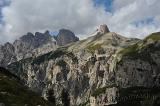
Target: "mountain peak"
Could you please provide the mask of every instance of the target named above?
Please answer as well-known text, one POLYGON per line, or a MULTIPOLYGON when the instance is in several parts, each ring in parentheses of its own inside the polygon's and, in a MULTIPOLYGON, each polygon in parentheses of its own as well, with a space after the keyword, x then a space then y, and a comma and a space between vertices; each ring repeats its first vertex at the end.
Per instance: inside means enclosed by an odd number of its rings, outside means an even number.
POLYGON ((58 45, 62 46, 72 42, 75 42, 79 40, 79 38, 75 36, 75 34, 71 31, 67 29, 60 29, 56 39, 57 39, 57 41, 58 45))
POLYGON ((97 30, 99 32, 103 34, 106 33, 110 32, 108 26, 106 24, 102 24, 101 26, 100 24, 97 30))

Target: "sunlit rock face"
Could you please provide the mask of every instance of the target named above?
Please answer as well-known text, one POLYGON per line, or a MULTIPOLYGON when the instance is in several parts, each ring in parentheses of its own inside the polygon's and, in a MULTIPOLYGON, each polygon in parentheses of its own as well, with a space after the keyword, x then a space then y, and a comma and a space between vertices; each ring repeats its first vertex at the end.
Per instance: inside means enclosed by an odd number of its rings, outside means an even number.
MULTIPOLYGON (((22 61, 18 61, 7 66, 9 70, 20 78, 26 86, 27 85, 31 89, 41 94, 44 98, 48 97, 47 93, 50 89, 54 92, 54 96, 57 104, 62 104, 62 92, 65 91, 68 95, 69 101, 72 106, 79 105, 83 105, 100 106, 114 104, 118 103, 117 99, 122 93, 120 92, 122 88, 143 87, 149 88, 156 87, 160 87, 160 73, 159 69, 160 65, 160 37, 159 39, 160 34, 156 34, 157 36, 150 36, 143 40, 132 38, 127 38, 113 32, 109 32, 109 31, 106 25, 102 25, 98 30, 100 32, 84 40, 75 42, 69 45, 58 48, 54 51, 49 52, 46 54, 24 59, 22 61)), ((64 32, 67 32, 63 30, 59 32, 63 35, 58 35, 62 41, 64 32)), ((67 31, 70 35, 72 33, 67 31)))
MULTIPOLYGON (((90 37, 85 40, 76 42, 65 47, 65 46, 61 47, 56 50, 41 56, 34 58, 23 60, 23 62, 19 62, 11 64, 8 67, 12 73, 17 73, 16 75, 20 77, 24 82, 28 86, 33 90, 35 90, 40 93, 41 93, 44 98, 47 98, 47 94, 48 90, 52 89, 54 91, 54 95, 57 100, 56 102, 59 104, 62 103, 61 98, 62 91, 64 90, 68 92, 70 100, 70 102, 73 106, 88 103, 92 94, 96 89, 105 87, 110 86, 115 85, 115 76, 116 54, 119 50, 124 48, 124 45, 128 46, 133 44, 140 40, 136 39, 132 39, 124 37, 112 32, 101 34, 103 33, 97 33, 97 35, 90 37), (22 68, 18 69, 17 70, 17 65, 22 68)), ((113 86, 113 88, 107 88, 106 93, 111 93, 107 96, 113 95, 113 99, 117 93, 117 89, 113 86)), ((102 98, 97 96, 98 101, 102 98)), ((106 97, 104 94, 102 99, 106 97)), ((108 98, 108 102, 109 100, 112 98, 108 98)), ((115 101, 111 103, 116 103, 116 101, 115 101)))
POLYGON ((102 25, 101 24, 97 30, 103 34, 106 33, 110 32, 108 26, 105 24, 102 25))

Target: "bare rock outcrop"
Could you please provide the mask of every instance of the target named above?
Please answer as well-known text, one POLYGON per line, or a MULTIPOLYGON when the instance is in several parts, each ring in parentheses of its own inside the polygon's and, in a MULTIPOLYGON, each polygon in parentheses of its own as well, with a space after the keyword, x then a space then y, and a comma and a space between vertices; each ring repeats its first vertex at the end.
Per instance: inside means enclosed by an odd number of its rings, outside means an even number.
POLYGON ((97 28, 98 32, 99 32, 103 34, 105 33, 109 33, 110 32, 108 26, 105 24, 101 25, 100 25, 98 29, 97 28))
POLYGON ((58 34, 56 38, 58 45, 62 46, 73 42, 79 41, 79 38, 75 36, 75 34, 69 30, 65 29, 61 29, 58 34))

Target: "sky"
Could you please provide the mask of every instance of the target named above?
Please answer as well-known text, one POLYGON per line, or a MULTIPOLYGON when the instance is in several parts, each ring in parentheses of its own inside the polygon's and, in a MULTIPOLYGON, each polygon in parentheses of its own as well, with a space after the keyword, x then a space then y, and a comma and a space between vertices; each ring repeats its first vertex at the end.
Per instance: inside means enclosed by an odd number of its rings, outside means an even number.
POLYGON ((160 0, 0 0, 0 44, 7 42, 12 42, 28 32, 34 33, 38 31, 43 32, 46 30, 50 30, 54 34, 60 29, 65 28, 73 31, 76 35, 82 39, 89 37, 91 33, 95 31, 97 27, 101 24, 107 24, 111 32, 115 32, 124 36, 128 37, 132 37, 143 38, 153 32, 160 31, 160 0))

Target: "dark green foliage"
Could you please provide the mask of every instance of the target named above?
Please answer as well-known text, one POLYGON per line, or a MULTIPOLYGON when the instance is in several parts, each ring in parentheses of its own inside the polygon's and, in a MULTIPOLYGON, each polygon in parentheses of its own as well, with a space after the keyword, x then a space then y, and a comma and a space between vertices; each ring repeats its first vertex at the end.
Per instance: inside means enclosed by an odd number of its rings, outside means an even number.
POLYGON ((67 53, 66 55, 72 59, 73 64, 77 64, 78 62, 78 58, 71 52, 67 53))
POLYGON ((21 60, 10 64, 6 67, 11 71, 9 72, 13 72, 18 76, 19 74, 19 72, 20 74, 23 69, 23 67, 22 66, 26 64, 30 64, 31 63, 33 58, 32 57, 30 58, 23 59, 21 60), (17 72, 14 72, 15 70, 17 72))
POLYGON ((125 55, 123 58, 128 58, 133 60, 140 59, 144 61, 146 61, 150 63, 151 64, 157 65, 156 64, 153 60, 151 56, 151 53, 153 53, 159 50, 160 50, 160 47, 156 47, 155 44, 150 44, 148 45, 147 45, 141 49, 134 52, 131 52, 125 55))
POLYGON ((160 36, 158 32, 157 34, 153 34, 149 36, 142 42, 139 42, 143 44, 141 44, 137 43, 124 49, 119 52, 120 55, 121 53, 122 57, 122 58, 126 58, 134 60, 138 59, 142 59, 141 60, 149 62, 150 64, 157 65, 153 60, 151 56, 151 53, 155 53, 155 52, 160 50, 160 46, 156 46, 157 41, 160 36), (144 43, 147 42, 147 38, 148 40, 151 36, 151 39, 154 35, 154 39, 155 41, 153 43, 147 44, 144 43), (155 40, 155 39, 157 36, 157 40, 155 40), (141 46, 141 47, 138 46, 142 45, 141 46))
POLYGON ((117 85, 115 84, 107 86, 106 86, 102 88, 99 88, 92 92, 94 93, 90 94, 95 97, 99 96, 101 94, 105 93, 106 89, 108 88, 117 87, 117 85))
POLYGON ((65 68, 67 64, 64 60, 60 60, 55 64, 61 66, 65 68))
POLYGON ((20 81, 20 78, 19 78, 15 75, 9 72, 9 71, 2 67, 0 67, 0 72, 1 74, 5 74, 7 76, 11 78, 14 78, 18 81, 20 81))
POLYGON ((155 44, 159 39, 160 41, 160 32, 156 32, 158 33, 154 33, 145 38, 142 42, 139 42, 135 44, 125 48, 118 53, 125 57, 126 56, 130 57, 128 58, 137 59, 141 59, 145 61, 149 61, 150 63, 155 64, 152 60, 151 57, 150 53, 154 53, 156 51, 160 50, 160 47, 156 47, 155 44), (148 44, 146 46, 146 42, 150 39, 154 40, 154 43, 148 44))
POLYGON ((69 94, 67 90, 63 89, 62 92, 61 96, 62 95, 61 99, 62 97, 62 100, 63 106, 70 106, 70 101, 69 94))
POLYGON ((99 88, 95 90, 92 94, 92 96, 96 97, 101 94, 105 93, 107 87, 102 87, 104 88, 99 88))
POLYGON ((156 98, 156 99, 153 104, 153 106, 160 106, 160 97, 156 98))
POLYGON ((55 64, 58 65, 62 68, 61 72, 62 70, 63 74, 60 73, 56 75, 60 76, 56 78, 58 78, 59 79, 56 79, 60 81, 61 77, 62 74, 65 81, 66 79, 67 81, 67 75, 69 72, 69 68, 68 70, 67 64, 64 60, 60 60, 55 64))
POLYGON ((13 75, 6 70, 5 70, 2 68, 0 68, 0 103, 4 103, 5 105, 6 106, 24 106, 26 104, 29 106, 35 106, 39 105, 44 106, 52 106, 54 105, 46 101, 36 93, 30 90, 26 87, 21 84, 18 78, 13 75))
POLYGON ((150 39, 155 40, 153 41, 160 40, 160 32, 155 32, 157 33, 153 33, 145 38, 144 41, 146 41, 150 39))
POLYGON ((138 49, 138 44, 135 44, 130 46, 126 48, 125 48, 118 53, 121 54, 124 56, 126 55, 135 53, 138 49))
POLYGON ((118 104, 112 105, 108 105, 111 106, 160 106, 160 88, 148 88, 137 86, 138 87, 122 88, 120 89, 119 94, 120 92, 119 96, 121 97, 117 98, 118 101, 118 104))
POLYGON ((51 89, 49 89, 47 93, 47 97, 48 101, 52 102, 55 106, 56 104, 56 100, 54 95, 54 91, 51 89))
POLYGON ((96 50, 98 50, 102 49, 101 45, 102 47, 102 44, 98 44, 94 45, 95 44, 90 44, 87 48, 87 49, 90 53, 94 54, 96 50))

